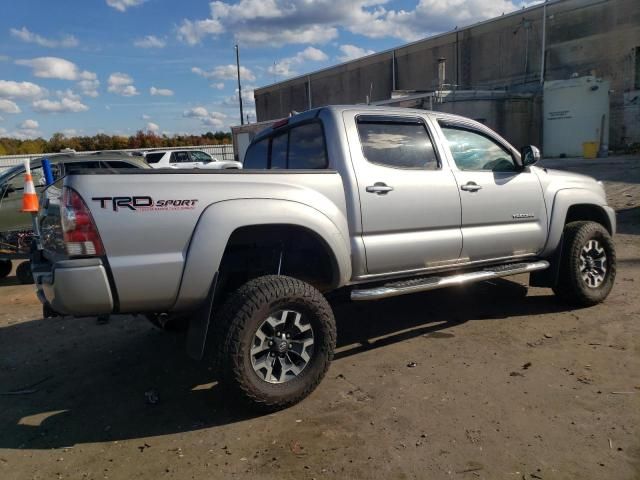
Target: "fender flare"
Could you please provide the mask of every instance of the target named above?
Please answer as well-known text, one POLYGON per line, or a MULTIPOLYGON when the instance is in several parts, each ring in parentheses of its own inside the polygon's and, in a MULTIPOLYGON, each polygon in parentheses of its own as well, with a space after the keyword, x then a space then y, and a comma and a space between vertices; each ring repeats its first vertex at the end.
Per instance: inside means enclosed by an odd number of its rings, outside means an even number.
POLYGON ((237 199, 222 201, 208 206, 200 216, 189 245, 178 295, 172 311, 183 311, 195 309, 207 298, 215 274, 218 270, 229 239, 234 231, 241 227, 264 225, 290 225, 302 227, 316 234, 328 247, 334 257, 334 283, 338 286, 347 283, 351 277, 351 260, 346 219, 340 218, 342 225, 338 226, 324 213, 306 204, 289 200, 273 199, 257 199, 237 199))
POLYGON ((562 236, 569 208, 575 205, 591 205, 601 210, 608 219, 610 224, 608 228, 611 232, 615 231, 615 215, 612 210, 604 205, 602 197, 595 192, 587 189, 569 188, 571 189, 562 189, 556 192, 553 201, 549 224, 549 229, 547 241, 543 249, 540 254, 541 257, 545 258, 553 254, 559 246, 562 236))

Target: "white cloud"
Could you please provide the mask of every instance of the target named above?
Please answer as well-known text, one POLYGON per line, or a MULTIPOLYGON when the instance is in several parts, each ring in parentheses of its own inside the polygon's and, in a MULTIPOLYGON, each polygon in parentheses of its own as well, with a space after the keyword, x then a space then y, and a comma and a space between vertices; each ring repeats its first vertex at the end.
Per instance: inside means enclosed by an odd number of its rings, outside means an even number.
POLYGON ((208 18, 197 20, 184 20, 178 31, 178 37, 192 46, 208 36, 215 37, 226 31, 231 32, 246 45, 279 46, 286 44, 321 44, 337 38, 340 29, 371 38, 394 38, 409 41, 469 24, 516 10, 522 5, 516 0, 419 0, 415 7, 407 9, 387 8, 388 0, 241 0, 236 3, 218 0, 210 3, 210 14, 208 18))
POLYGON ((224 120, 227 116, 223 113, 214 111, 209 112, 206 108, 201 106, 197 106, 183 112, 183 116, 189 118, 194 118, 199 119, 202 125, 208 126, 212 126, 217 128, 221 128, 224 124, 224 120))
POLYGON ((72 35, 64 35, 59 40, 49 39, 30 31, 24 26, 21 29, 11 28, 10 32, 13 37, 17 38, 26 43, 34 43, 43 47, 52 48, 71 47, 75 47, 79 45, 77 38, 72 35))
POLYGON ((157 37, 153 35, 148 35, 140 39, 134 40, 134 46, 141 48, 164 48, 166 45, 166 40, 157 37))
POLYGON ((57 94, 60 100, 53 100, 47 99, 37 100, 32 103, 32 109, 37 112, 45 114, 50 113, 77 113, 89 110, 89 107, 80 101, 80 96, 75 94, 70 90, 58 91, 57 94))
POLYGON ((35 129, 39 128, 39 124, 36 120, 30 119, 28 119, 24 121, 18 126, 20 129, 35 129))
POLYGON ((218 82, 210 85, 211 87, 219 90, 223 90, 225 87, 225 86, 224 82, 218 82))
POLYGON ((189 109, 183 112, 183 116, 185 117, 196 118, 203 118, 208 116, 208 112, 206 108, 200 106, 189 109))
POLYGON ((108 79, 108 92, 127 97, 138 95, 140 95, 136 88, 133 84, 133 78, 127 74, 119 72, 115 72, 110 75, 108 79))
POLYGON ((68 129, 64 129, 60 132, 66 137, 73 137, 78 135, 78 131, 76 129, 70 128, 68 129))
POLYGON ((15 138, 22 139, 33 138, 37 137, 41 134, 38 130, 40 124, 35 120, 31 119, 27 119, 22 122, 15 127, 17 127, 16 131, 8 133, 8 135, 15 138))
POLYGON ((106 0, 107 5, 121 12, 125 12, 128 8, 141 5, 147 0, 106 0))
POLYGON ((0 80, 0 97, 12 99, 26 99, 37 98, 46 95, 47 90, 31 82, 20 82, 0 80))
POLYGON ((149 92, 151 96, 173 96, 174 94, 173 90, 168 89, 164 88, 157 88, 153 86, 152 85, 149 92))
POLYGON ((0 116, 0 122, 3 122, 4 120, 4 118, 0 116))
POLYGON ((96 79, 92 80, 80 80, 77 84, 81 91, 83 95, 95 98, 99 95, 97 90, 100 84, 100 82, 96 79))
MULTIPOLYGON (((255 106, 255 99, 254 94, 255 86, 248 85, 242 88, 242 93, 243 107, 250 107, 255 106)), ((237 107, 239 102, 238 101, 238 89, 236 88, 233 95, 226 98, 222 103, 223 105, 231 107, 237 107)))
POLYGON ((295 68, 305 63, 306 61, 319 62, 328 60, 328 57, 323 51, 310 46, 305 49, 297 53, 295 56, 282 59, 267 69, 269 73, 286 77, 298 74, 296 73, 295 68))
POLYGON ((212 126, 216 128, 222 128, 224 125, 224 121, 220 119, 212 117, 208 117, 202 120, 202 124, 206 126, 212 126))
MULTIPOLYGON (((237 66, 232 64, 227 65, 221 65, 208 72, 198 67, 192 67, 191 72, 208 79, 231 80, 237 79, 237 66)), ((255 81, 256 79, 255 74, 249 69, 243 66, 240 66, 240 76, 242 80, 251 81, 255 81)))
POLYGON ((150 116, 146 114, 142 114, 141 117, 142 120, 147 120, 151 119, 151 116, 150 116))
POLYGON ((38 57, 40 58, 17 60, 15 63, 22 66, 32 67, 34 76, 44 78, 50 78, 66 80, 94 80, 97 78, 95 73, 87 71, 81 71, 73 62, 57 57, 38 57))
POLYGON ((158 124, 152 122, 148 122, 146 126, 147 131, 154 132, 152 133, 157 133, 160 129, 159 125, 156 125, 158 124))
POLYGON ((16 114, 21 112, 21 110, 16 103, 10 100, 0 98, 0 112, 12 114, 16 114))
POLYGON ((32 139, 40 136, 41 132, 37 130, 27 129, 22 129, 12 132, 8 133, 9 136, 21 140, 32 139))
POLYGON ((178 39, 190 45, 195 45, 201 42, 204 37, 209 35, 216 36, 226 30, 219 21, 208 19, 193 22, 187 19, 185 19, 177 30, 177 35, 178 39))
POLYGON ((338 61, 342 62, 346 62, 352 60, 369 55, 370 55, 376 52, 374 50, 366 49, 354 45, 348 44, 343 44, 345 45, 340 45, 339 49, 342 53, 342 55, 337 57, 338 61))

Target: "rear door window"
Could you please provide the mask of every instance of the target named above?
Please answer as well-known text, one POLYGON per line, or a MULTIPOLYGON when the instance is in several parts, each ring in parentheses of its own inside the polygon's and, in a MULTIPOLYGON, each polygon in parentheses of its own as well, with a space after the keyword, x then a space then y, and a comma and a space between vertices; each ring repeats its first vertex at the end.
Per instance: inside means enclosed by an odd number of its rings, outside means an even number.
POLYGON ((162 158, 165 154, 163 153, 152 153, 148 154, 144 157, 147 162, 147 163, 152 164, 158 163, 162 158))
POLYGON ((364 155, 369 162, 389 167, 408 169, 435 170, 439 168, 438 161, 433 145, 425 125, 418 119, 387 119, 367 116, 358 118, 358 131, 364 155))
POLYGON ((191 151, 190 153, 192 161, 195 162, 208 163, 212 161, 212 158, 207 154, 203 152, 197 151, 191 151))
POLYGON ((172 152, 171 156, 170 163, 187 163, 191 162, 188 152, 172 152))

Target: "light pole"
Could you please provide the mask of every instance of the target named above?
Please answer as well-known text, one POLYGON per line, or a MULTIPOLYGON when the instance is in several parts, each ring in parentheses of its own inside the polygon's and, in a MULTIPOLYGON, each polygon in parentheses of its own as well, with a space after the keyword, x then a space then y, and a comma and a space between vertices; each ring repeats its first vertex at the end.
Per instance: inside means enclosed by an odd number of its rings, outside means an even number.
POLYGON ((239 48, 237 44, 235 45, 236 57, 237 69, 238 91, 239 103, 240 111, 240 115, 241 125, 244 125, 243 105, 242 100, 242 96, 240 76, 239 48))

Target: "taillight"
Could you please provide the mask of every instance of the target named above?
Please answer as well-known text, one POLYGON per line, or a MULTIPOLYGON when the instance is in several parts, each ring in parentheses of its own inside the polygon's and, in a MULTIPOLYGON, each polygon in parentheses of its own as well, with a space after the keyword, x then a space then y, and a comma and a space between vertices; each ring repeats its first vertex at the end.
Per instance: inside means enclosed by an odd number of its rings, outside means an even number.
POLYGON ((80 195, 74 190, 68 187, 64 187, 63 196, 63 205, 61 215, 61 220, 65 246, 68 256, 100 256, 104 254, 104 249, 98 232, 90 212, 80 195))

